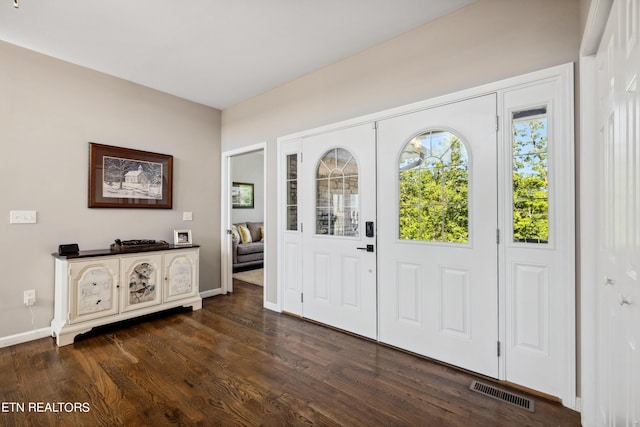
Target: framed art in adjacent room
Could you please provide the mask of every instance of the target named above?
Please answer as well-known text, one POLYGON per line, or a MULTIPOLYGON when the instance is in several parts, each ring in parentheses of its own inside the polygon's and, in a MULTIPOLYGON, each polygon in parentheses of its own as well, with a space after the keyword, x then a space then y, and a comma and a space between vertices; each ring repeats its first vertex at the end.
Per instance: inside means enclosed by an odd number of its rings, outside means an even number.
POLYGON ((172 209, 172 170, 173 156, 169 155, 94 143, 89 143, 89 199, 88 204, 90 208, 147 208, 172 209))
POLYGON ((254 184, 249 183, 245 183, 233 182, 231 194, 232 198, 232 208, 243 208, 254 209, 254 184))
POLYGON ((174 230, 174 245, 177 246, 189 246, 193 244, 192 241, 192 234, 191 230, 190 230, 184 229, 186 230, 174 230))

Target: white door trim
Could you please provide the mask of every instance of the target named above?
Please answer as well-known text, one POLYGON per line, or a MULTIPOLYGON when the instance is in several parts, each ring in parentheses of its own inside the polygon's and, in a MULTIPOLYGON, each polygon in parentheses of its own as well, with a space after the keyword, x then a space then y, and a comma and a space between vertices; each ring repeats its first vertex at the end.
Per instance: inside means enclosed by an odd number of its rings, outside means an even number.
POLYGON ((580 246, 578 255, 579 259, 580 291, 580 353, 581 361, 579 374, 581 383, 580 398, 576 405, 581 414, 582 425, 588 426, 597 425, 599 420, 597 382, 598 375, 597 360, 597 336, 598 324, 596 314, 598 310, 597 287, 600 285, 597 278, 598 246, 595 230, 598 230, 598 221, 599 203, 596 192, 580 191, 580 189, 598 188, 598 178, 595 172, 598 168, 598 98, 597 91, 598 85, 597 66, 595 58, 612 6, 613 0, 592 0, 581 47, 580 70, 580 112, 579 125, 580 133, 579 184, 576 191, 579 195, 580 226, 579 231, 580 246))
POLYGON ((597 326, 597 266, 598 255, 597 234, 593 231, 598 229, 597 213, 599 208, 596 191, 579 191, 581 189, 599 188, 596 171, 598 167, 598 138, 597 113, 598 107, 596 90, 598 82, 595 56, 580 58, 580 86, 581 90, 580 117, 580 173, 578 190, 579 198, 580 226, 579 230, 580 242, 579 256, 580 262, 580 305, 581 345, 580 349, 581 361, 581 409, 582 425, 596 425, 597 417, 597 340, 596 336, 597 326))
MULTIPOLYGON (((227 233, 231 226, 231 158, 234 156, 264 150, 263 171, 263 186, 266 191, 267 163, 267 142, 259 143, 231 150, 226 151, 221 154, 221 198, 220 202, 221 212, 221 227, 220 231, 221 239, 220 245, 221 255, 221 286, 223 295, 233 291, 231 241, 227 233)), ((267 278, 268 252, 265 244, 264 259, 264 275, 265 279, 263 297, 263 303, 266 308, 267 304, 267 278)), ((263 221, 267 224, 268 199, 264 190, 265 197, 264 200, 263 221)), ((269 236, 269 230, 265 227, 265 234, 269 236)))

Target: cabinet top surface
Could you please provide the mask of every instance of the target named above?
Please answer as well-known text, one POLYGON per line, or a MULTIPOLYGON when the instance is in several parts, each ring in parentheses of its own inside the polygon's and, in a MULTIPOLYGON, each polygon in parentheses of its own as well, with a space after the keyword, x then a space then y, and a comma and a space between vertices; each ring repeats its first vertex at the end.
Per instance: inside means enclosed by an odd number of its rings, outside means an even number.
POLYGON ((146 252, 151 252, 175 250, 184 249, 197 248, 201 245, 176 245, 170 244, 169 247, 157 248, 143 248, 129 249, 125 251, 113 251, 110 249, 103 249, 79 251, 78 253, 62 255, 56 252, 51 254, 55 258, 63 260, 67 260, 85 258, 114 255, 125 255, 146 252))

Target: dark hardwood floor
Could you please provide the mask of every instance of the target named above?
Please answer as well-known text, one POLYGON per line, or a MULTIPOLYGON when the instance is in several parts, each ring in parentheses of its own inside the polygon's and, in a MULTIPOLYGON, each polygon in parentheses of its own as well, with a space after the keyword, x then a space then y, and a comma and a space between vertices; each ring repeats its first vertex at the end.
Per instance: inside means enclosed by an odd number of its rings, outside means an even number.
POLYGON ((203 425, 208 426, 261 425, 422 426, 580 426, 579 414, 547 400, 535 399, 535 414, 468 390, 473 375, 331 329, 262 308, 262 288, 236 281, 234 294, 205 299, 202 311, 178 313, 110 330, 61 348, 50 338, 0 349, 0 426, 119 426, 203 425))

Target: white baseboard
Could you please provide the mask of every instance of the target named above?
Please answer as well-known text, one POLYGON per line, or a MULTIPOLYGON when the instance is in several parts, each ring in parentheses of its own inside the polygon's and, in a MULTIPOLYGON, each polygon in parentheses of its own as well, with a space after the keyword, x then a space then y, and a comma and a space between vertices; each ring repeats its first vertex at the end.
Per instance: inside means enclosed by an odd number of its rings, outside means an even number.
MULTIPOLYGON (((22 333, 5 337, 0 337, 0 348, 8 347, 14 345, 24 343, 46 337, 52 337, 50 326, 45 328, 43 328, 22 333)), ((218 288, 211 290, 200 292, 201 299, 223 294, 222 288, 218 288)))
POLYGON ((221 288, 216 288, 216 289, 204 291, 200 292, 200 297, 202 298, 206 298, 224 294, 223 289, 221 288))
POLYGON ((35 340, 46 337, 51 337, 51 327, 43 328, 22 333, 5 337, 0 338, 0 348, 8 347, 14 345, 20 344, 35 340))

